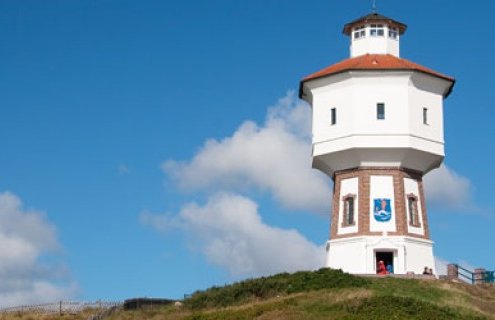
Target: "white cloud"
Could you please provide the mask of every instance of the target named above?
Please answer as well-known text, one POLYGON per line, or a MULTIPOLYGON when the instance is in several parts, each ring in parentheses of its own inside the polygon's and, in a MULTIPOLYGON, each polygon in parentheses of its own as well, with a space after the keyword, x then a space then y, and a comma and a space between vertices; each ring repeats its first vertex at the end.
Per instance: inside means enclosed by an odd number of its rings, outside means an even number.
POLYGON ((475 206, 473 205, 471 197, 472 193, 472 186, 468 178, 461 176, 445 165, 442 164, 439 168, 427 174, 424 178, 425 190, 427 202, 430 205, 452 210, 472 210, 475 206))
POLYGON ((39 261, 48 254, 54 254, 60 251, 60 246, 57 240, 55 227, 46 221, 42 213, 37 211, 24 209, 21 200, 16 196, 8 192, 0 193, 0 307, 4 307, 23 304, 37 303, 69 298, 74 295, 77 289, 77 285, 70 281, 67 268, 61 263, 43 263, 39 261))
POLYGON ((449 263, 449 262, 439 257, 435 256, 435 264, 436 274, 439 275, 447 275, 447 267, 449 263))
MULTIPOLYGON (((178 216, 181 222, 181 226, 192 240, 196 247, 198 247, 211 263, 229 270, 232 275, 255 276, 273 274, 278 272, 316 269, 323 266, 325 252, 324 248, 316 245, 306 239, 297 231, 278 228, 267 225, 262 220, 255 202, 243 196, 227 193, 219 193, 210 197, 204 207, 192 202, 183 207, 178 216)), ((153 225, 153 221, 157 222, 156 228, 161 231, 165 230, 162 222, 170 220, 157 214, 152 220, 147 212, 145 218, 149 225, 153 225)))
POLYGON ((292 92, 285 97, 279 100, 276 106, 270 108, 265 122, 261 127, 250 121, 244 122, 233 135, 219 141, 212 139, 207 141, 199 152, 189 161, 180 162, 171 160, 164 163, 162 167, 166 174, 173 178, 180 188, 191 191, 217 189, 239 190, 244 191, 250 187, 267 192, 271 195, 285 208, 299 210, 303 210, 327 214, 330 210, 331 188, 331 182, 325 175, 311 168, 311 143, 309 139, 310 115, 310 108, 304 103, 297 100, 292 92))

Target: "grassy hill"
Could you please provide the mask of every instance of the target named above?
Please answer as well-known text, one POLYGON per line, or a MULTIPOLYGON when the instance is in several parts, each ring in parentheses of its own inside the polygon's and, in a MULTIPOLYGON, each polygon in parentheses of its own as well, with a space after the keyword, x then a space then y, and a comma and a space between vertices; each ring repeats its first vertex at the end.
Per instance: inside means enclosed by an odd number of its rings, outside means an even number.
MULTIPOLYGON (((222 287, 214 287, 205 291, 197 292, 183 302, 182 306, 170 306, 152 309, 133 311, 118 310, 105 318, 109 320, 160 319, 267 319, 400 319, 443 320, 495 319, 495 285, 472 285, 444 281, 389 278, 366 278, 350 275, 336 270, 322 269, 314 272, 300 272, 292 274, 287 273, 256 279, 248 280, 222 287)), ((81 315, 47 318, 42 319, 88 319, 88 313, 81 315)), ((36 318, 3 318, 0 314, 0 319, 38 319, 36 318)))

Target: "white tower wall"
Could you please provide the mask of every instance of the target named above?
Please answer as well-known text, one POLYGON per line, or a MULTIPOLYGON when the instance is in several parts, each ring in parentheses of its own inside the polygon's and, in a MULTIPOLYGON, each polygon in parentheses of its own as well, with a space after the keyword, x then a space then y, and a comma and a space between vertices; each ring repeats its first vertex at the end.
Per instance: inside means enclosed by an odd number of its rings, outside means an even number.
POLYGON ((320 169, 330 175, 335 171, 364 166, 380 166, 407 167, 418 171, 427 172, 439 166, 444 156, 443 115, 443 94, 450 82, 412 71, 382 72, 353 71, 326 78, 315 80, 308 84, 311 91, 313 111, 313 147, 314 167, 320 169), (377 119, 377 103, 383 103, 385 107, 385 118, 381 120, 377 119), (336 123, 331 125, 331 111, 334 107, 336 111, 336 123), (427 124, 424 123, 424 107, 427 111, 427 124))
POLYGON ((343 239, 330 240, 327 244, 327 258, 326 265, 331 268, 338 269, 355 274, 376 274, 376 252, 392 252, 394 256, 393 263, 394 274, 405 274, 408 272, 412 272, 416 274, 422 274, 425 266, 433 269, 434 274, 436 274, 434 257, 433 252, 433 241, 408 237, 386 236, 380 237, 363 236, 343 239))
POLYGON ((411 134, 422 137, 425 139, 435 141, 439 143, 444 143, 443 105, 443 93, 445 89, 445 81, 421 74, 417 73, 410 78, 408 97, 409 95, 409 104, 411 107, 409 110, 409 118, 411 134), (425 125, 423 121, 423 108, 427 108, 427 124, 425 125))
POLYGON ((351 37, 350 53, 351 57, 354 57, 369 53, 370 54, 390 54, 399 57, 400 55, 400 42, 399 35, 395 38, 389 37, 389 29, 386 25, 384 28, 384 36, 371 36, 370 25, 366 25, 365 29, 365 36, 358 38, 351 37))

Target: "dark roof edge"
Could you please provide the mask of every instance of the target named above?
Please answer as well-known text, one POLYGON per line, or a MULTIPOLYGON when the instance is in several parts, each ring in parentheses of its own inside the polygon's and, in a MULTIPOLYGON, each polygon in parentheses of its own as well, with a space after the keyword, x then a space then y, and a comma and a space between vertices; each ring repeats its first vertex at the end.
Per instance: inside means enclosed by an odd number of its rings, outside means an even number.
POLYGON ((352 71, 363 71, 367 72, 372 71, 385 71, 390 72, 399 71, 418 72, 448 81, 452 83, 448 90, 444 96, 446 98, 452 93, 454 85, 455 85, 456 81, 455 79, 447 76, 443 76, 436 74, 417 69, 410 68, 392 69, 376 69, 354 68, 350 68, 328 74, 317 76, 313 78, 307 79, 301 79, 299 86, 299 98, 302 99, 303 93, 303 87, 304 83, 310 81, 319 79, 352 71))
POLYGON ((396 25, 399 29, 400 36, 401 35, 406 31, 407 27, 407 25, 396 20, 387 17, 377 13, 372 13, 367 15, 366 15, 352 21, 344 25, 342 32, 347 35, 350 35, 352 27, 358 24, 370 22, 383 22, 396 25))

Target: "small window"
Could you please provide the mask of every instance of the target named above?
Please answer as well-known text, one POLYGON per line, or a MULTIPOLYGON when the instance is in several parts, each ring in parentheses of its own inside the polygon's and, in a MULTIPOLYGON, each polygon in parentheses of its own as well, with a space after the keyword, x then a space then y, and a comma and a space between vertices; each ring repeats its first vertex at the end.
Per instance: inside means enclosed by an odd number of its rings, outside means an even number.
POLYGON ((337 121, 337 119, 336 108, 332 108, 331 111, 331 125, 335 125, 337 121))
POLYGON ((389 38, 396 39, 398 39, 399 34, 398 29, 393 27, 389 27, 389 38))
POLYGON ((370 27, 370 36, 375 37, 382 37, 385 35, 384 26, 381 24, 371 24, 370 27))
POLYGON ((366 34, 365 27, 366 26, 362 26, 355 29, 354 30, 354 39, 357 39, 364 38, 366 34))
POLYGON ((415 227, 419 227, 420 225, 419 221, 418 208, 418 198, 413 194, 411 194, 407 196, 408 204, 409 222, 411 226, 415 227))
POLYGON ((377 119, 380 120, 384 120, 385 118, 385 104, 383 103, 377 103, 377 119))
POLYGON ((347 195, 347 196, 343 197, 343 220, 342 227, 350 226, 355 225, 355 200, 356 196, 351 194, 347 195))
POLYGON ((428 125, 428 110, 427 108, 423 108, 423 123, 426 125, 428 125))

